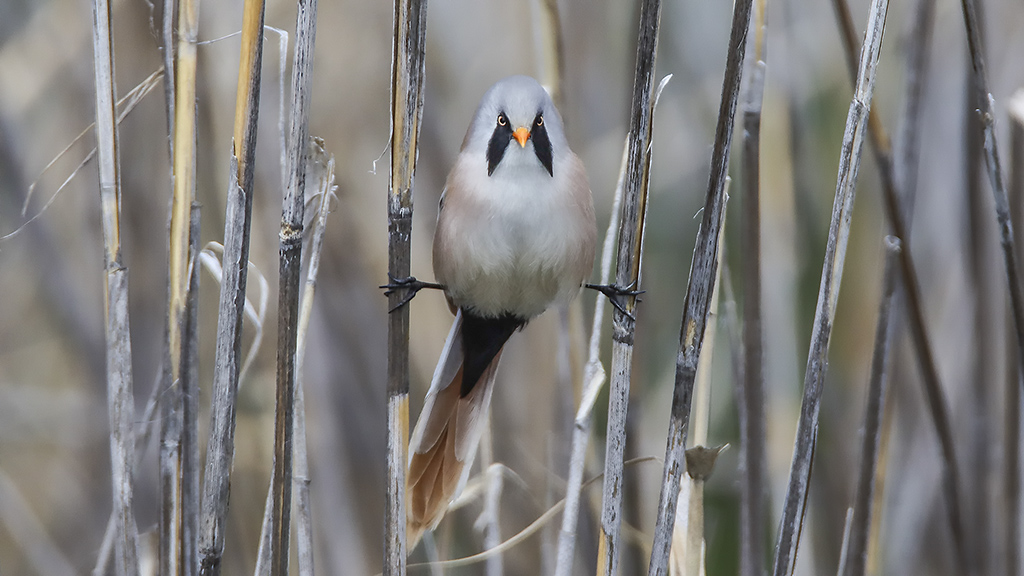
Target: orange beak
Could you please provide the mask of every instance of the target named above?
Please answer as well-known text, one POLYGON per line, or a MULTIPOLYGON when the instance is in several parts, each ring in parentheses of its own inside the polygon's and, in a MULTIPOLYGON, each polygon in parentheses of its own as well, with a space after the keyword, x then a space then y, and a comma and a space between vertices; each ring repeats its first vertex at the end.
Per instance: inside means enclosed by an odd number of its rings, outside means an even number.
POLYGON ((526 143, 530 136, 530 131, 525 127, 520 126, 514 131, 513 136, 518 143, 521 147, 525 147, 526 143))

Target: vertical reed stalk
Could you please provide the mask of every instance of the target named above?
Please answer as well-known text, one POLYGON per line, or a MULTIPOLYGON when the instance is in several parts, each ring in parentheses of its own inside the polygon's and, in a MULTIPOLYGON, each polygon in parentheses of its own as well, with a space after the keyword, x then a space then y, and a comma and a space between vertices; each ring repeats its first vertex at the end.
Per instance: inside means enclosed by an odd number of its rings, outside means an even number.
POLYGON ((299 0, 297 9, 295 45, 291 87, 292 103, 288 142, 288 184, 283 197, 279 252, 280 258, 278 321, 278 338, 274 465, 272 481, 273 502, 270 573, 274 576, 287 576, 288 572, 292 491, 293 434, 295 414, 296 356, 300 281, 308 141, 309 108, 312 94, 313 53, 315 44, 317 0, 299 0))
MULTIPOLYGON (((706 343, 699 358, 694 386, 693 431, 689 449, 685 452, 686 474, 681 478, 679 488, 680 496, 685 502, 683 506, 677 505, 669 556, 669 573, 675 576, 703 576, 706 570, 705 554, 704 489, 706 479, 710 476, 717 456, 724 446, 710 449, 706 448, 710 423, 712 388, 712 368, 714 360, 714 346, 717 327, 718 304, 720 295, 719 286, 723 270, 720 261, 723 251, 719 251, 716 265, 704 339, 706 343)), ((719 228, 718 245, 722 245, 725 230, 724 226, 719 228)), ((723 205, 722 222, 725 217, 723 205)))
MULTIPOLYGON (((911 255, 908 226, 905 221, 907 211, 901 204, 894 173, 890 141, 875 110, 868 110, 868 129, 871 145, 882 182, 883 202, 893 233, 902 243, 898 253, 911 333, 930 414, 935 427, 945 465, 944 485, 947 501, 947 509, 953 541, 956 561, 961 570, 966 570, 966 547, 961 498, 961 481, 949 413, 945 403, 938 371, 926 330, 920 286, 911 255)), ((853 56, 856 42, 854 27, 847 3, 843 0, 834 0, 834 6, 851 74, 856 85, 853 56)))
MULTIPOLYGON (((640 24, 627 146, 627 158, 618 239, 618 254, 615 283, 620 287, 638 287, 640 283, 641 259, 648 190, 653 107, 654 70, 661 10, 661 0, 644 0, 640 9, 640 24)), ((631 374, 636 296, 625 299, 624 311, 616 310, 613 319, 613 337, 603 497, 597 573, 609 576, 617 574, 619 552, 622 499, 622 468, 626 441, 625 431, 631 374)))
POLYGON ((994 97, 990 93, 980 31, 980 25, 976 0, 961 0, 972 67, 975 77, 975 82, 980 98, 978 113, 982 124, 985 156, 991 188, 993 193, 997 221, 999 228, 1015 329, 1017 338, 1018 362, 1024 364, 1024 295, 1022 295, 1018 259, 1014 246, 1015 242, 1006 190, 1004 184, 996 137, 995 124, 994 97))
POLYGON ((760 129, 765 76, 767 1, 759 0, 754 3, 754 54, 752 71, 744 98, 742 163, 744 183, 742 209, 743 223, 741 231, 744 291, 743 310, 743 338, 744 362, 737 405, 740 433, 740 576, 763 576, 765 563, 764 540, 767 475, 765 456, 765 404, 763 354, 763 340, 760 241, 760 129))
POLYGON ((317 183, 316 188, 320 197, 315 224, 309 247, 309 257, 305 286, 300 305, 296 359, 295 473, 295 492, 294 498, 298 514, 297 547, 299 576, 313 576, 313 558, 312 517, 309 487, 309 474, 306 443, 306 432, 302 372, 305 348, 326 228, 330 200, 333 195, 335 162, 333 156, 328 156, 319 140, 314 149, 316 153, 317 183))
POLYGON ((848 114, 840 157, 835 198, 830 225, 804 383, 804 393, 787 491, 776 549, 774 576, 787 576, 794 571, 800 530, 803 520, 827 358, 828 346, 834 319, 850 227, 856 183, 873 91, 876 68, 888 4, 888 0, 873 0, 869 14, 866 37, 861 51, 855 90, 848 114))
POLYGON ((200 463, 198 418, 199 412, 199 386, 198 363, 199 350, 198 337, 198 299, 200 268, 198 263, 201 213, 199 204, 193 201, 190 212, 189 249, 190 256, 188 270, 189 280, 183 318, 180 376, 179 380, 182 393, 181 470, 181 572, 182 576, 196 576, 198 572, 198 522, 200 510, 200 463))
MULTIPOLYGON (((1021 371, 1019 353, 1013 345, 1013 329, 1008 325, 1007 353, 1008 359, 1006 367, 1007 379, 1005 418, 1005 462, 1004 485, 1006 504, 1004 544, 1006 551, 1005 575, 1018 576, 1021 561, 1021 551, 1018 545, 1021 533, 1020 446, 1021 422, 1021 389, 1019 383, 1024 375, 1021 371)), ((1018 90, 1011 101, 1011 170, 1009 186, 1009 201, 1014 210, 1013 217, 1020 223, 1024 217, 1024 91, 1018 90)), ((1022 228, 1017 226, 1014 239, 1018 247, 1024 241, 1022 228)))
POLYGON ((895 326, 891 320, 891 313, 898 285, 895 267, 898 263, 898 252, 901 248, 899 239, 889 235, 885 240, 885 267, 883 277, 883 293, 876 324, 875 341, 864 420, 861 453, 861 460, 853 505, 851 509, 853 515, 844 538, 847 561, 839 566, 838 576, 862 576, 866 573, 869 529, 871 525, 871 507, 874 500, 875 480, 877 469, 887 385, 887 368, 891 341, 895 326))
POLYGON ((163 0, 162 7, 161 37, 162 49, 161 57, 164 70, 164 86, 169 154, 173 172, 174 154, 174 144, 176 104, 176 72, 175 64, 177 53, 176 25, 178 24, 178 4, 183 0, 163 0))
POLYGON ((111 9, 107 0, 93 0, 93 39, 96 106, 96 134, 102 228, 104 240, 105 320, 107 382, 112 476, 113 507, 117 514, 116 562, 117 574, 131 576, 138 575, 137 530, 133 512, 134 415, 128 301, 128 272, 122 261, 120 233, 120 175, 114 70, 113 41, 111 35, 111 9))
MULTIPOLYGON (((395 0, 391 97, 391 162, 388 195, 389 245, 389 276, 400 280, 410 275, 410 244, 413 210, 413 182, 418 152, 418 141, 422 117, 427 11, 427 0, 395 0)), ((387 390, 388 394, 387 483, 385 521, 384 576, 404 576, 406 569, 405 469, 408 439, 409 349, 409 307, 403 306, 389 314, 387 390)), ((389 305, 393 309, 406 294, 403 289, 391 293, 389 305)))
MULTIPOLYGON (((986 233, 989 222, 986 213, 982 176, 982 158, 983 136, 977 112, 981 95, 978 91, 974 71, 969 68, 965 71, 962 134, 963 192, 966 237, 964 249, 967 273, 965 279, 971 299, 972 331, 965 334, 971 367, 968 387, 971 393, 967 408, 972 424, 969 431, 968 469, 972 472, 967 478, 968 516, 965 521, 969 527, 969 565, 973 567, 976 576, 990 576, 991 553, 987 549, 992 540, 989 528, 990 511, 989 490, 991 436, 989 415, 992 394, 994 361, 992 350, 994 340, 990 275, 987 257, 990 247, 986 233)), ((981 0, 976 5, 979 12, 979 24, 983 23, 981 0)), ((984 47, 984 29, 980 27, 980 41, 984 47)))
POLYGON ((907 71, 904 107, 899 139, 900 151, 897 165, 899 189, 902 193, 901 201, 904 216, 909 228, 916 198, 919 167, 920 145, 920 129, 923 91, 927 83, 929 68, 928 64, 930 43, 933 33, 936 3, 931 0, 918 0, 916 4, 911 29, 911 37, 907 49, 907 71))
POLYGON ((564 107, 564 43, 561 31, 561 19, 557 0, 534 0, 537 12, 536 26, 537 42, 540 48, 541 57, 542 80, 556 106, 563 114, 567 112, 564 107))
POLYGON ((171 118, 172 196, 169 233, 167 344, 164 387, 169 391, 161 403, 161 479, 160 564, 162 573, 170 575, 192 575, 196 574, 195 555, 195 517, 185 515, 186 499, 193 514, 197 512, 194 506, 197 495, 192 480, 198 479, 197 460, 199 451, 192 452, 185 439, 196 440, 197 428, 187 429, 186 416, 195 417, 195 405, 189 411, 184 403, 196 400, 184 388, 198 385, 190 373, 194 372, 195 350, 190 345, 194 346, 196 323, 191 321, 189 306, 195 307, 194 295, 190 290, 197 250, 198 229, 193 231, 193 218, 200 214, 194 207, 196 196, 196 80, 198 21, 198 2, 194 0, 179 0, 177 10, 165 4, 164 40, 165 67, 170 72, 166 74, 171 118), (173 27, 175 14, 178 18, 176 36, 173 27))
MULTIPOLYGON (((599 294, 596 299, 588 349, 588 360, 584 369, 583 388, 579 407, 575 417, 572 435, 564 511, 559 536, 554 576, 568 576, 572 573, 582 483, 587 445, 589 440, 593 408, 606 377, 605 371, 600 361, 600 340, 606 301, 599 294)), ((600 284, 607 284, 610 278, 612 256, 616 242, 628 147, 624 146, 618 181, 613 197, 608 227, 605 234, 601 254, 599 280, 600 284)))
POLYGON ((203 486, 199 549, 200 573, 206 576, 220 575, 223 552, 231 467, 234 449, 235 408, 240 367, 241 329, 245 300, 254 180, 254 167, 260 87, 264 9, 264 0, 246 0, 244 5, 233 145, 225 217, 224 249, 214 374, 211 422, 203 486))
POLYGON ((673 394, 667 438, 665 460, 654 539, 649 567, 649 576, 667 575, 674 520, 678 503, 679 485, 685 472, 684 451, 694 385, 718 267, 718 241, 724 220, 729 153, 742 75, 742 70, 752 10, 752 0, 741 0, 735 3, 709 178, 700 230, 696 239, 681 324, 673 394))

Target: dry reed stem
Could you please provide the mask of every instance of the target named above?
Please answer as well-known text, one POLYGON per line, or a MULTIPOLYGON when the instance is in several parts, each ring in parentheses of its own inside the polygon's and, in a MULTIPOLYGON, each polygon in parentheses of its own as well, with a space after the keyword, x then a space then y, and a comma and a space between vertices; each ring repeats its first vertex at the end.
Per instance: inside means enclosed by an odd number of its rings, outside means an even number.
POLYGON ((303 227, 307 162, 309 110, 312 94, 313 53, 315 44, 317 0, 303 0, 298 3, 296 22, 296 36, 291 87, 292 104, 288 143, 288 185, 283 196, 280 248, 277 375, 275 429, 275 455, 272 481, 273 503, 270 573, 274 576, 288 576, 292 489, 293 436, 295 415, 296 355, 303 227))
POLYGON ((244 5, 233 150, 230 161, 229 180, 225 218, 224 250, 215 360, 211 422, 203 487, 199 549, 200 573, 206 576, 215 576, 220 573, 224 544, 230 473, 234 449, 235 408, 239 375, 239 358, 241 347, 241 326, 244 309, 248 267, 249 238, 253 197, 254 165, 262 55, 264 4, 263 0, 246 0, 244 5))
MULTIPOLYGON (((588 360, 584 369, 580 406, 575 416, 571 443, 564 512, 558 539, 555 576, 568 576, 572 570, 586 451, 589 440, 593 408, 607 375, 600 361, 600 349, 601 329, 606 308, 606 298, 599 294, 596 299, 588 349, 588 360)), ((613 196, 609 222, 603 242, 600 263, 599 284, 607 284, 610 278, 612 258, 616 242, 628 147, 624 145, 618 181, 613 196)))
POLYGON ((876 325, 875 340, 864 419, 860 464, 851 518, 844 535, 845 562, 840 563, 838 576, 862 576, 866 572, 869 535, 877 469, 887 386, 887 369, 891 342, 895 329, 891 314, 896 298, 898 284, 895 268, 898 264, 898 253, 901 249, 900 240, 892 235, 885 238, 885 266, 883 276, 883 292, 876 325))
MULTIPOLYGON (((164 79, 164 87, 169 155, 173 172, 176 104, 176 84, 177 78, 175 68, 177 52, 176 24, 180 24, 178 20, 178 6, 180 2, 187 2, 192 0, 163 0, 160 36, 161 58, 164 70, 168 71, 164 79)), ((152 32, 154 8, 151 3, 150 23, 152 32)))
MULTIPOLYGON (((1006 504, 1004 546, 1006 551, 1005 572, 1006 576, 1018 576, 1021 560, 1021 550, 1017 544, 1020 540, 1021 528, 1020 448, 1021 420, 1021 388, 1019 383, 1022 377, 1018 352, 1012 343, 1014 336, 1012 327, 1008 325, 1007 350, 1005 412, 1004 487, 1006 504)), ((1009 106, 1011 121, 1011 170, 1009 184, 1009 201, 1014 210, 1012 216, 1018 224, 1024 220, 1024 90, 1018 90, 1011 99, 1009 106)), ((1024 243, 1022 227, 1018 226, 1015 231, 1015 242, 1018 247, 1024 243)))
POLYGON ((200 509, 200 461, 198 420, 200 391, 198 369, 199 346, 198 337, 198 300, 200 269, 198 262, 201 212, 199 204, 193 201, 190 212, 188 285, 183 318, 180 377, 179 384, 182 392, 181 477, 181 575, 194 576, 198 573, 198 525, 200 509))
POLYGON ((540 62, 542 83, 549 92, 556 107, 563 115, 567 112, 564 107, 565 99, 563 81, 564 76, 565 56, 563 36, 561 32, 561 20, 557 0, 534 0, 534 5, 537 24, 534 28, 537 44, 541 55, 540 62))
POLYGON ((194 0, 180 0, 177 10, 165 6, 165 69, 175 71, 165 75, 166 95, 169 99, 170 150, 172 159, 172 197, 169 230, 168 311, 166 322, 165 380, 163 387, 169 391, 161 404, 161 504, 159 562, 162 574, 190 576, 196 574, 195 555, 195 517, 184 512, 186 507, 196 514, 195 501, 198 497, 193 479, 198 479, 198 446, 187 446, 185 439, 195 440, 198 428, 187 429, 186 413, 193 418, 196 410, 187 410, 184 403, 192 401, 184 387, 198 384, 186 374, 192 370, 187 342, 195 339, 196 323, 187 318, 188 301, 195 296, 189 292, 190 278, 195 272, 193 266, 198 248, 192 221, 199 211, 194 209, 196 181, 196 47, 198 32, 198 7, 194 0), (171 33, 175 11, 179 17, 176 37, 171 33))
POLYGON ((104 242, 106 362, 112 477, 113 507, 117 514, 116 564, 119 575, 135 576, 139 570, 137 548, 138 535, 132 507, 134 448, 134 403, 132 393, 131 351, 129 327, 127 270, 122 263, 120 233, 120 185, 117 124, 116 117, 113 44, 110 30, 111 10, 107 0, 93 0, 93 38, 96 108, 96 131, 101 214, 104 242))
MULTIPOLYGON (((398 280, 410 275, 410 245, 413 210, 413 182, 418 154, 418 141, 422 116, 427 12, 427 0, 395 0, 391 97, 391 161, 388 197, 389 247, 389 276, 398 280)), ((409 307, 404 305, 388 316, 387 425, 387 482, 385 523, 384 576, 404 576, 406 568, 405 466, 408 441, 409 345, 409 307)), ((388 309, 394 308, 405 295, 403 289, 391 293, 388 309)))
MULTIPOLYGON (((654 70, 661 10, 661 0, 646 0, 641 4, 634 80, 627 146, 627 157, 618 238, 618 255, 615 280, 616 286, 623 287, 640 287, 644 226, 647 203, 653 122, 652 96, 654 85, 654 70)), ((613 316, 613 337, 603 494, 597 573, 605 576, 617 574, 622 501, 623 460, 626 441, 625 435, 635 323, 636 296, 625 298, 624 311, 617 309, 613 316)))
POLYGON ((897 165, 899 189, 902 193, 901 200, 904 216, 909 228, 912 218, 916 198, 919 167, 920 145, 920 129, 922 118, 922 105, 924 88, 927 84, 929 69, 929 51, 934 25, 936 3, 931 0, 918 0, 916 4, 907 51, 905 101, 899 134, 900 152, 897 165))
POLYGON ((998 151, 998 145, 995 134, 995 122, 994 99, 990 92, 980 32, 980 24, 977 12, 977 0, 961 0, 972 67, 980 99, 978 112, 983 130, 985 158, 995 205, 996 217, 999 228, 1001 246, 1003 253, 1013 318, 1017 338, 1018 362, 1024 365, 1024 296, 1021 292, 1021 286, 1018 259, 1015 249, 1015 242, 1008 201, 998 151))
POLYGON ((740 434, 740 576, 761 576, 764 572, 764 547, 767 473, 765 455, 765 409, 760 241, 760 131, 766 64, 766 0, 758 0, 754 5, 754 50, 753 64, 744 98, 742 155, 743 189, 741 242, 743 247, 743 361, 742 377, 738 378, 739 388, 737 406, 740 434))
MULTIPOLYGON (((669 573, 673 576, 703 576, 705 569, 704 483, 712 470, 715 457, 724 446, 712 450, 714 454, 708 466, 702 466, 710 461, 706 458, 699 457, 701 471, 690 466, 691 456, 686 455, 686 472, 680 480, 679 495, 687 503, 683 506, 677 506, 673 523, 669 561, 669 573), (676 530, 685 526, 684 533, 676 530)), ((714 277, 704 339, 706 343, 699 358, 694 387, 693 432, 688 453, 697 454, 706 450, 710 420, 712 389, 712 369, 720 292, 719 287, 723 268, 720 261, 722 250, 716 256, 719 260, 715 267, 714 277)), ((717 243, 723 246, 725 227, 719 227, 717 243)), ((725 220, 725 204, 721 221, 725 220)), ((727 189, 724 193, 728 197, 727 189)))
POLYGON ((650 576, 664 576, 668 570, 669 554, 679 491, 678 487, 685 471, 684 452, 693 391, 718 266, 719 234, 724 222, 729 153, 742 75, 742 70, 752 10, 752 0, 735 2, 708 185, 700 229, 695 243, 680 330, 680 338, 666 446, 666 452, 653 545, 648 572, 650 576))
POLYGON ((787 576, 794 571, 800 530, 803 520, 827 358, 828 346, 834 319, 850 227, 856 180, 866 131, 878 57, 888 4, 887 0, 873 0, 869 14, 866 37, 861 51, 855 91, 849 110, 841 151, 836 190, 825 255, 804 384, 804 393, 786 496, 776 549, 774 576, 787 576))
MULTIPOLYGON (((956 553, 956 561, 963 571, 967 560, 961 497, 962 486, 949 412, 946 406, 937 367, 927 333, 919 280, 912 260, 908 226, 905 221, 906 209, 902 207, 894 173, 890 141, 875 110, 868 110, 868 129, 871 145, 882 182, 883 202, 894 235, 900 239, 902 248, 897 254, 900 263, 910 329, 930 414, 935 427, 945 465, 944 486, 948 503, 947 510, 956 553)), ((843 0, 834 0, 834 5, 845 50, 851 67, 850 73, 856 83, 852 57, 856 43, 854 27, 847 3, 843 0)))
POLYGON ((309 487, 310 480, 307 454, 304 397, 302 382, 305 346, 325 234, 330 201, 334 192, 335 159, 324 150, 322 141, 316 140, 314 144, 317 189, 320 197, 314 229, 310 242, 307 276, 300 306, 296 355, 296 387, 295 448, 294 452, 295 464, 295 490, 293 496, 297 510, 297 549, 299 576, 312 576, 314 572, 313 557, 312 515, 309 487))

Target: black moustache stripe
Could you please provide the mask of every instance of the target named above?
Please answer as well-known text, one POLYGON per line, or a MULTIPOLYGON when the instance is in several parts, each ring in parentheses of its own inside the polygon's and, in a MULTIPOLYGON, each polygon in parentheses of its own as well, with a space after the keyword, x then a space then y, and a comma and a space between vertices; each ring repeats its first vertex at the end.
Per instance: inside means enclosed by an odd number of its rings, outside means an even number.
MULTIPOLYGON (((491 176, 501 161, 510 143, 513 139, 513 133, 510 122, 503 125, 497 124, 488 143, 487 152, 488 176, 491 176)), ((545 124, 537 125, 535 121, 531 134, 535 154, 540 162, 553 177, 553 164, 552 147, 545 124)))
POLYGON ((504 126, 500 125, 496 125, 488 144, 487 152, 488 176, 491 176, 503 157, 506 149, 513 137, 513 132, 511 128, 510 123, 506 122, 504 126))
POLYGON ((531 133, 531 138, 533 141, 535 154, 540 162, 544 166, 551 176, 553 176, 552 155, 552 146, 544 123, 538 126, 535 121, 534 127, 531 133))

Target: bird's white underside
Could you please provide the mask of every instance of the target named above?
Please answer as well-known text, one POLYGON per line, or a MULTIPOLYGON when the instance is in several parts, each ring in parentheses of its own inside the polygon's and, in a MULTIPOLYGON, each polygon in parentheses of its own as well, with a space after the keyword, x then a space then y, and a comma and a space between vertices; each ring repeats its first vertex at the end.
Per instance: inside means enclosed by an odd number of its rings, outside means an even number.
MULTIPOLYGON (((459 198, 447 198, 439 216, 436 242, 444 246, 445 255, 440 257, 435 246, 435 274, 454 304, 471 309, 480 315, 493 316, 508 313, 525 318, 537 316, 553 303, 568 301, 577 293, 591 266, 583 244, 589 236, 587 228, 594 225, 579 205, 580 192, 573 187, 588 186, 579 158, 569 152, 561 158, 552 175, 539 163, 530 141, 523 148, 512 141, 496 170, 488 177, 486 170, 486 158, 479 152, 464 151, 457 160, 446 194, 459 189, 459 198)), ((589 199, 589 189, 583 191, 589 199)))

